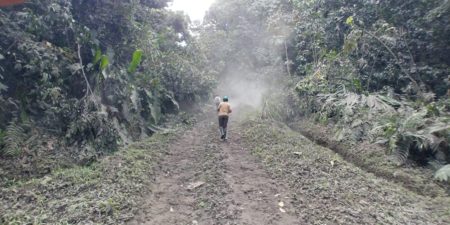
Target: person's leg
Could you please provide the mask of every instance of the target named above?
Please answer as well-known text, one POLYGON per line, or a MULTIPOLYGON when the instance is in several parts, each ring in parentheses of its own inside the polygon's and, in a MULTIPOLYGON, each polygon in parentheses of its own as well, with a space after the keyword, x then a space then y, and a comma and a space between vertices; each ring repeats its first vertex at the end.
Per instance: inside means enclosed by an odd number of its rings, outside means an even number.
POLYGON ((227 126, 229 118, 228 117, 224 117, 223 122, 224 135, 224 139, 227 139, 227 126))
POLYGON ((225 138, 224 137, 224 122, 223 117, 219 116, 219 128, 221 139, 225 138))
POLYGON ((219 126, 220 137, 221 135, 222 137, 222 132, 223 134, 222 129, 222 123, 220 115, 218 118, 219 126))

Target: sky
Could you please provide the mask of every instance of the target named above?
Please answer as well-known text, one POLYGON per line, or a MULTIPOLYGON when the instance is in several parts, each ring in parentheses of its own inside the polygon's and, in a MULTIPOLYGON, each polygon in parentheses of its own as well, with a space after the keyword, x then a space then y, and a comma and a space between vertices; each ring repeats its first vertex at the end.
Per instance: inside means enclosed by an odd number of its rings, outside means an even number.
POLYGON ((215 0, 174 0, 169 7, 171 9, 175 11, 183 11, 190 16, 191 20, 192 21, 193 21, 197 20, 202 21, 206 11, 208 10, 211 5, 215 0))

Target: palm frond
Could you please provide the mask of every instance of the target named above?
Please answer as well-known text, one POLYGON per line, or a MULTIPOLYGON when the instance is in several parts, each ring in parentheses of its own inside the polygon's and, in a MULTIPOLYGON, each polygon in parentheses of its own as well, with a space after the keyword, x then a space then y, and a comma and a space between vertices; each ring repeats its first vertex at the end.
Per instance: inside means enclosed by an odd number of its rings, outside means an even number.
POLYGON ((416 131, 425 124, 426 119, 425 118, 427 114, 427 110, 423 110, 418 112, 413 113, 402 122, 400 128, 401 126, 401 130, 405 132, 408 131, 416 131))
POLYGON ((450 164, 444 166, 435 173, 434 178, 439 181, 444 182, 448 182, 450 179, 450 164))
POLYGON ((385 112, 391 112, 389 113, 395 112, 395 108, 394 107, 395 103, 392 102, 396 100, 394 100, 381 95, 370 95, 365 98, 365 104, 371 109, 376 111, 385 112))
POLYGON ((399 160, 404 163, 407 159, 410 154, 410 150, 413 148, 419 152, 429 152, 434 155, 440 148, 441 144, 447 141, 448 133, 444 133, 450 129, 450 126, 445 124, 438 121, 434 121, 434 123, 428 124, 422 113, 417 113, 411 116, 404 121, 401 126, 391 140, 390 148, 394 155, 398 156, 399 160), (419 129, 420 128, 426 125, 426 127, 419 129))

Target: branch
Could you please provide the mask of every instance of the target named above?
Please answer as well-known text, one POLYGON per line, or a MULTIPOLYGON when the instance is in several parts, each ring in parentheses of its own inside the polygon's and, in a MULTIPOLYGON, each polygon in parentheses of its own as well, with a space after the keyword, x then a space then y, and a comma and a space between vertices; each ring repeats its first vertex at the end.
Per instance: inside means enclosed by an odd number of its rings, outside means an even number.
POLYGON ((290 67, 290 60, 288 54, 288 49, 287 45, 286 40, 284 40, 284 44, 286 57, 286 64, 288 75, 291 76, 290 67))
POLYGON ((375 39, 383 45, 389 52, 394 58, 402 71, 408 78, 416 87, 419 92, 421 92, 420 86, 418 85, 417 81, 413 79, 409 73, 407 72, 406 71, 401 64, 400 61, 397 56, 387 44, 383 42, 380 38, 373 34, 368 31, 365 31, 368 35, 375 39))
POLYGON ((85 73, 83 64, 81 54, 81 48, 80 44, 77 44, 78 50, 78 55, 79 61, 81 68, 82 74, 86 82, 87 90, 86 94, 90 93, 89 92, 93 95, 93 91, 92 90, 87 77, 85 73))

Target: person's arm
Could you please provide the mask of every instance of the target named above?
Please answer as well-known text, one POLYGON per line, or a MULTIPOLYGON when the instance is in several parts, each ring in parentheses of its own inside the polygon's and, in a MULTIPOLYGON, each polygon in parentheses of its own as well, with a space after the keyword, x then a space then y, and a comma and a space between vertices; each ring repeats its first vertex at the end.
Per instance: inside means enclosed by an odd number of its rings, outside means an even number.
POLYGON ((228 105, 228 112, 231 113, 232 113, 232 110, 230 105, 228 105))
POLYGON ((217 108, 217 112, 219 112, 222 105, 222 103, 220 103, 217 108))

